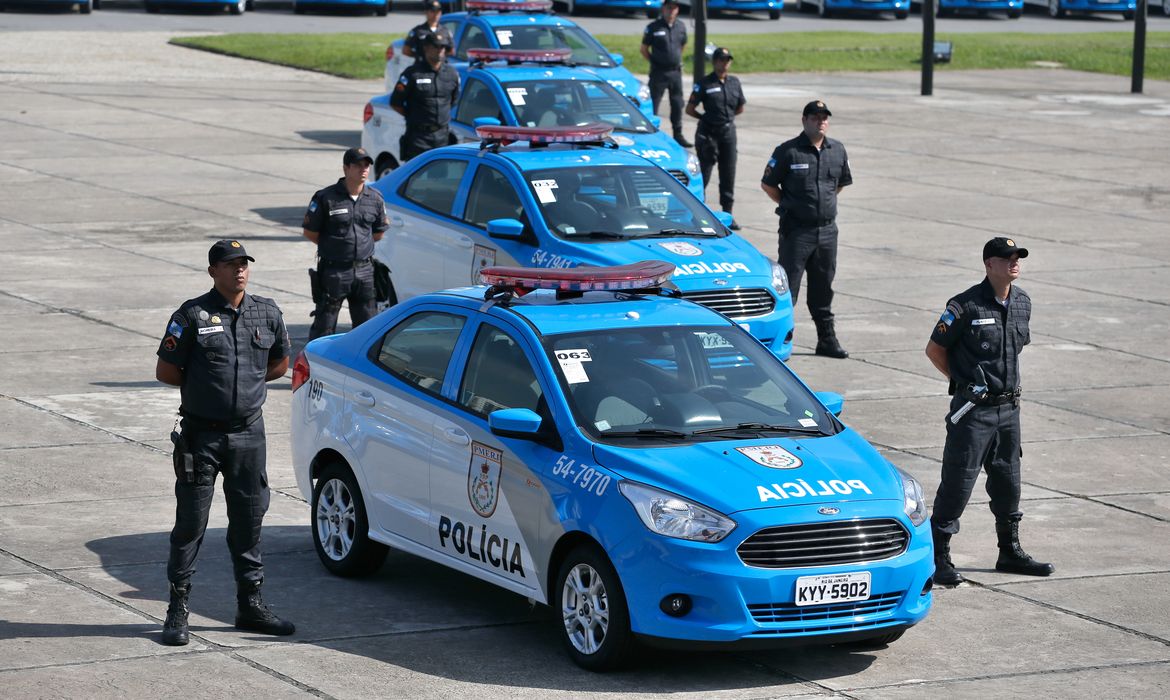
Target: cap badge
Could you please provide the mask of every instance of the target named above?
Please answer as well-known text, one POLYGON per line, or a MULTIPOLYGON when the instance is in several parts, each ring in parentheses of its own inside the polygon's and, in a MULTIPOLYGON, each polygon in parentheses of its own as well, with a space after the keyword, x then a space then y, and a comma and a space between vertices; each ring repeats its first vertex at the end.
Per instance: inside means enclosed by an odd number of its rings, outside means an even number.
POLYGON ((1015 247, 1015 245, 1014 240, 1013 240, 1009 238, 1005 240, 1007 246, 1011 247, 1015 247))
POLYGON ((218 324, 221 323, 221 319, 218 315, 214 315, 210 317, 210 322, 214 324, 218 324))
POLYGON ((230 245, 234 248, 240 248, 241 244, 237 241, 231 241, 230 245))

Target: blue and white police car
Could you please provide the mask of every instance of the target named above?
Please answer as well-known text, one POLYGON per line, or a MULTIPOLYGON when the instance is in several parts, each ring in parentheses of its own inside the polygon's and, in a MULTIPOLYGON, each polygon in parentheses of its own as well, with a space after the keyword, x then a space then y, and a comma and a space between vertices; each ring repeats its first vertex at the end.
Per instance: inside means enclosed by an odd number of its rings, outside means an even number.
POLYGON ((798 0, 797 6, 802 10, 806 7, 810 7, 820 16, 826 18, 844 12, 860 14, 878 14, 888 12, 892 12, 896 19, 903 20, 908 17, 911 7, 911 0, 798 0))
MULTIPOLYGON (((1063 18, 1075 14, 1103 13, 1114 14, 1121 14, 1124 19, 1129 20, 1134 18, 1136 14, 1137 4, 1136 0, 1023 0, 1028 4, 1046 8, 1050 17, 1057 18, 1063 18)), ((1164 14, 1170 15, 1170 2, 1162 0, 1162 10, 1164 14)), ((1149 6, 1157 6, 1157 0, 1151 0, 1149 6)))
POLYGON ((783 269, 727 228, 731 215, 713 213, 675 177, 640 156, 615 147, 608 124, 593 124, 576 127, 479 126, 482 143, 447 146, 421 154, 373 185, 386 199, 390 227, 374 252, 389 267, 395 296, 400 301, 431 291, 475 282, 481 267, 498 264, 556 268, 621 265, 659 257, 677 266, 673 279, 683 296, 722 312, 765 343, 783 360, 791 354, 793 321, 791 296, 783 269))
MULTIPOLYGON (((486 123, 536 127, 580 124, 594 122, 608 123, 613 129, 612 139, 621 147, 651 160, 687 185, 698 198, 703 199, 703 185, 698 158, 660 130, 658 117, 647 117, 628 99, 590 70, 565 66, 571 56, 568 49, 534 50, 472 49, 468 55, 474 62, 462 81, 460 98, 451 115, 451 131, 456 140, 479 142, 475 127, 486 123)), ((362 145, 375 161, 371 174, 376 180, 398 166, 399 142, 405 128, 403 117, 390 108, 390 94, 371 98, 363 114, 362 145)))
POLYGON ((652 261, 628 267, 549 270, 491 267, 481 272, 491 287, 469 287, 424 295, 390 309, 352 331, 311 341, 294 361, 291 426, 292 457, 298 486, 310 503, 315 548, 326 569, 343 576, 365 575, 380 567, 389 546, 426 558, 547 605, 558 612, 560 635, 571 658, 585 668, 604 669, 622 663, 632 642, 723 647, 858 642, 888 644, 927 615, 932 601, 933 550, 922 488, 839 420, 840 395, 813 392, 763 345, 725 317, 659 289, 673 274, 674 264, 652 261))
POLYGON ((145 11, 149 13, 156 13, 163 9, 221 8, 235 15, 241 15, 253 9, 253 0, 143 0, 143 6, 145 11))
MULTIPOLYGON (((455 42, 455 51, 447 58, 463 80, 469 68, 469 50, 486 48, 520 50, 567 49, 571 51, 571 61, 578 66, 589 68, 621 93, 633 98, 647 116, 653 113, 648 87, 623 66, 623 56, 609 52, 589 33, 570 19, 549 13, 553 3, 543 0, 527 0, 520 2, 508 2, 504 0, 466 0, 467 11, 442 15, 439 23, 447 28, 455 42)), ((391 42, 386 51, 385 83, 387 92, 392 91, 399 76, 415 59, 402 53, 403 39, 391 42)))
POLYGON ((302 14, 309 10, 327 12, 363 10, 379 16, 386 16, 392 8, 392 0, 291 0, 293 13, 302 14))
MULTIPOLYGON (((1024 7, 1024 0, 936 0, 935 9, 937 16, 946 17, 965 12, 976 12, 982 15, 994 12, 1003 12, 1008 19, 1017 19, 1022 15, 1024 7)), ((921 6, 921 0, 914 0, 915 4, 921 6)))

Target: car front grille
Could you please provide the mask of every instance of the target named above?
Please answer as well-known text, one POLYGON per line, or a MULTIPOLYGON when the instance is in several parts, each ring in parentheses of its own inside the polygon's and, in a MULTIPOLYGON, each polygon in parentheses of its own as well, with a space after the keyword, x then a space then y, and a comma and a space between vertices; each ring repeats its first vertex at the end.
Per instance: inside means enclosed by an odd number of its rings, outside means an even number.
POLYGON ((909 533, 896 519, 872 519, 770 527, 757 531, 736 549, 745 565, 766 568, 788 568, 838 565, 887 559, 903 553, 909 544, 909 533))
POLYGON ((775 306, 775 299, 766 289, 756 288, 754 289, 730 289, 691 291, 682 293, 683 298, 715 310, 733 318, 741 318, 765 315, 772 312, 775 306))
POLYGON ((689 186, 690 178, 684 170, 678 169, 668 169, 667 172, 681 182, 684 186, 689 186))
POLYGON ((894 592, 874 596, 867 600, 814 606, 797 606, 793 603, 779 603, 747 604, 748 610, 756 622, 770 624, 779 623, 804 625, 801 629, 788 631, 815 631, 841 623, 852 624, 859 622, 858 617, 886 614, 895 609, 905 592, 894 592))

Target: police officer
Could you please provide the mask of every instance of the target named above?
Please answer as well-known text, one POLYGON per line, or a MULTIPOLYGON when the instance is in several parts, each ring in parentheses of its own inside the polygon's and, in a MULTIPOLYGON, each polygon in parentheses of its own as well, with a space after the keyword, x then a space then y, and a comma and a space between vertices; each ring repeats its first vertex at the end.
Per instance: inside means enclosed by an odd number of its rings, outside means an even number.
POLYGON ((987 472, 986 488, 996 523, 999 554, 995 569, 1016 574, 1047 576, 1055 571, 1053 564, 1038 562, 1024 552, 1019 541, 1021 440, 1019 402, 1020 386, 1018 355, 1030 341, 1030 295, 1013 283, 1020 275, 1020 260, 1030 253, 1010 238, 996 237, 986 243, 982 252, 986 276, 983 281, 950 299, 927 344, 926 353, 933 365, 950 381, 951 404, 946 423, 947 435, 943 456, 941 481, 936 495, 931 522, 935 549, 936 583, 953 587, 965 580, 950 560, 949 541, 959 530, 959 522, 981 469, 987 472), (972 405, 962 414, 969 401, 972 405))
POLYGON ((837 339, 831 304, 833 296, 832 284, 836 270, 838 229, 836 223, 838 193, 853 182, 847 155, 842 143, 827 136, 831 112, 823 101, 815 100, 805 105, 802 115, 802 134, 777 146, 765 168, 760 186, 778 206, 776 212, 780 215, 778 263, 785 269, 795 307, 804 273, 808 272, 808 309, 818 331, 815 354, 840 359, 848 358, 848 354, 837 339))
POLYGON ((683 103, 682 56, 687 40, 687 32, 684 22, 678 21, 679 5, 678 0, 663 0, 660 17, 645 28, 640 49, 642 56, 650 63, 649 86, 654 115, 658 114, 660 103, 664 92, 669 92, 670 120, 675 141, 686 148, 694 146, 684 136, 682 123, 683 103))
MULTIPOLYGON (((746 101, 739 79, 727 73, 733 57, 728 49, 721 47, 715 50, 712 57, 714 70, 695 85, 686 107, 686 114, 699 119, 695 142, 697 155, 700 162, 704 187, 709 183, 713 167, 717 161, 719 176, 719 202, 722 210, 731 214, 733 208, 737 153, 737 140, 734 118, 745 110, 746 101), (701 115, 696 108, 701 105, 703 109, 701 115)), ((730 228, 739 230, 739 225, 733 221, 730 228)))
POLYGON ((445 52, 450 46, 446 39, 433 33, 426 33, 418 40, 423 48, 423 60, 417 61, 402 73, 391 95, 390 107, 406 118, 406 128, 400 142, 400 158, 403 163, 415 156, 432 148, 448 145, 450 112, 457 96, 460 82, 458 74, 445 60, 445 52))
POLYGON ((343 155, 343 176, 335 184, 315 192, 303 219, 303 236, 317 245, 318 251, 317 277, 319 288, 314 294, 316 305, 309 340, 334 333, 342 301, 348 301, 352 326, 357 327, 376 313, 376 295, 372 259, 375 242, 381 239, 389 225, 382 193, 365 185, 372 159, 363 148, 349 148, 343 155))
POLYGON ((261 409, 266 397, 266 382, 283 377, 289 365, 290 344, 281 312, 274 300, 246 293, 252 259, 238 240, 219 240, 208 250, 208 272, 215 284, 209 292, 183 303, 171 317, 157 354, 156 378, 161 382, 181 388, 181 436, 176 445, 176 521, 171 534, 167 573, 170 583, 170 602, 161 640, 167 645, 188 644, 188 601, 195 562, 205 532, 217 474, 222 475, 228 517, 227 540, 237 584, 236 629, 276 635, 292 635, 295 625, 276 616, 264 605, 260 592, 264 576, 260 548, 261 524, 269 504, 264 424, 261 409))
POLYGON ((403 55, 415 57, 417 62, 423 59, 423 49, 420 42, 427 33, 433 33, 443 38, 448 46, 453 46, 453 39, 448 29, 439 23, 442 16, 442 4, 437 0, 428 0, 422 4, 425 12, 425 21, 411 29, 405 39, 403 46, 403 55))

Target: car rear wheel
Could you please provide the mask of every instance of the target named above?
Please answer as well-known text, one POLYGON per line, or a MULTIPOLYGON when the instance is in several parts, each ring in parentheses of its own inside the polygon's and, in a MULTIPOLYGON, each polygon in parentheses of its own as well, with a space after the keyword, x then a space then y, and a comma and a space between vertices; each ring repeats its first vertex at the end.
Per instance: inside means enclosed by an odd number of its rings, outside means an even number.
POLYGON ((1170 16, 1170 0, 1163 0, 1162 9, 1164 16, 1170 16))
POLYGON ((376 11, 377 16, 384 17, 389 13, 390 9, 390 0, 386 0, 386 2, 382 5, 377 8, 376 11))
POLYGON ((79 4, 79 10, 80 14, 90 14, 94 8, 93 0, 82 0, 79 4))
POLYGON ((234 4, 230 6, 230 10, 231 14, 236 15, 241 15, 245 12, 246 8, 247 0, 237 0, 234 4))
POLYGON ((779 20, 781 17, 781 10, 768 10, 768 16, 770 20, 779 20))
POLYGON ((584 544, 572 549, 559 566, 555 587, 555 607, 561 614, 560 636, 571 659, 582 668, 597 671, 617 668, 627 660, 634 641, 630 628, 629 617, 624 592, 616 572, 603 552, 596 545, 584 544))
POLYGON ((383 154, 375 165, 375 181, 380 179, 394 170, 398 167, 397 162, 389 155, 383 154))
POLYGON ((368 575, 379 569, 387 554, 389 548, 368 538, 369 524, 363 500, 355 478, 346 466, 335 463, 327 466, 318 479, 312 494, 312 529, 315 548, 324 566, 335 575, 349 577, 368 575))
POLYGON ((819 17, 824 18, 830 18, 834 12, 828 6, 828 0, 820 0, 820 2, 817 6, 817 13, 819 17))
POLYGON ((1048 12, 1050 17, 1057 18, 1064 18, 1067 12, 1060 6, 1060 0, 1048 0, 1048 12))

